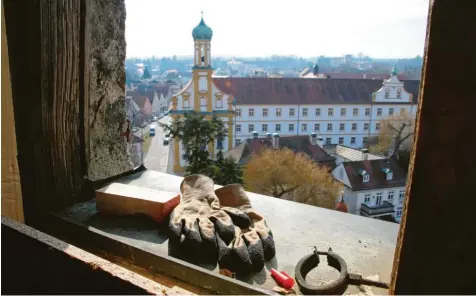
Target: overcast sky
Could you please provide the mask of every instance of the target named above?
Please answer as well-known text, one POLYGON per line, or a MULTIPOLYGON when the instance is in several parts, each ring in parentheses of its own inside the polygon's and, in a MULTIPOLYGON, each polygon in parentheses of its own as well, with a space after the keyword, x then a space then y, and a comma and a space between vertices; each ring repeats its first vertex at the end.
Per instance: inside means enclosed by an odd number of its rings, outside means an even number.
POLYGON ((213 29, 212 56, 244 56, 293 55, 307 57, 323 55, 330 56, 340 56, 348 53, 353 54, 360 52, 375 58, 396 58, 413 57, 423 54, 429 0, 284 0, 280 1, 272 0, 126 0, 126 36, 128 57, 187 55, 193 55, 193 42, 191 31, 200 21, 201 11, 204 11, 204 21, 213 29))

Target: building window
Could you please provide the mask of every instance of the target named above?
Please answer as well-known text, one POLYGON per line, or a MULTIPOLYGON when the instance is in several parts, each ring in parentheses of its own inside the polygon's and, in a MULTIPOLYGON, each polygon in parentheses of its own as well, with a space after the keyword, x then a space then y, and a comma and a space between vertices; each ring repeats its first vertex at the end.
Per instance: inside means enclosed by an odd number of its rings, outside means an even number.
POLYGON ((368 204, 370 201, 370 196, 372 195, 368 194, 365 194, 364 201, 364 203, 368 204))
POLYGON ((267 108, 263 108, 262 113, 263 117, 269 116, 268 115, 268 109, 267 108))
POLYGON ((241 109, 236 109, 236 116, 242 117, 241 116, 241 109))
POLYGON ((357 129, 357 123, 352 123, 352 131, 356 131, 357 129))
POLYGON ((400 209, 396 211, 396 216, 399 217, 402 215, 402 210, 400 209))
POLYGON ((251 108, 249 110, 249 116, 252 117, 254 116, 254 110, 255 109, 251 108))
POLYGON ((341 123, 339 126, 339 131, 341 131, 341 132, 345 130, 345 124, 341 123))
POLYGON ((303 123, 302 126, 302 131, 305 132, 307 131, 307 124, 303 123))
POLYGON ((341 108, 340 111, 340 115, 342 116, 346 116, 346 109, 345 108, 341 108))
POLYGON ((351 137, 351 142, 350 143, 355 145, 356 141, 356 137, 351 137))
POLYGON ((249 132, 253 132, 254 130, 254 125, 253 124, 249 124, 249 132))
POLYGON ((223 150, 223 140, 224 139, 221 138, 217 139, 217 150, 223 150))
POLYGON ((207 103, 206 105, 206 98, 202 96, 201 98, 200 96, 201 107, 206 107, 207 103))
POLYGON ((364 123, 364 131, 368 131, 369 127, 369 123, 364 123))
POLYGON ((343 137, 339 137, 339 143, 341 146, 344 142, 344 138, 343 137))
POLYGON ((332 125, 333 124, 329 123, 327 125, 327 131, 332 131, 332 125))
POLYGON ((370 108, 366 108, 365 111, 365 116, 369 116, 370 114, 370 108))
POLYGON ((314 127, 314 131, 320 131, 320 124, 315 124, 314 127))
POLYGON ((185 108, 189 108, 190 106, 189 100, 188 98, 184 98, 183 103, 183 107, 185 108))
POLYGON ((321 109, 320 108, 316 108, 315 110, 315 114, 316 116, 320 116, 321 114, 321 109))
POLYGON ((303 108, 302 112, 303 110, 303 114, 301 115, 306 116, 308 115, 308 109, 307 108, 303 108))
POLYGON ((241 140, 240 139, 236 139, 235 142, 235 146, 238 146, 241 142, 241 140))
POLYGON ((331 137, 327 137, 326 140, 326 144, 331 144, 331 137))
POLYGON ((281 130, 281 124, 276 124, 275 130, 276 132, 280 132, 281 130))
POLYGON ((241 132, 241 124, 237 124, 236 127, 236 132, 241 132))
POLYGON ((370 176, 368 174, 364 174, 366 175, 363 175, 363 181, 364 183, 369 182, 370 176))
POLYGON ((389 108, 389 115, 392 116, 393 116, 394 112, 394 108, 389 108))
POLYGON ((367 143, 368 138, 367 137, 363 137, 362 145, 365 146, 367 143))
POLYGON ((289 124, 289 131, 294 131, 294 124, 289 124))
POLYGON ((377 108, 377 116, 381 116, 382 114, 382 108, 377 108))
POLYGON ((289 111, 289 116, 295 116, 295 109, 294 108, 290 108, 289 111))
POLYGON ((405 193, 404 189, 400 190, 399 191, 399 203, 402 204, 404 199, 405 193))
POLYGON ((389 191, 388 193, 388 197, 386 198, 390 201, 393 201, 394 191, 389 191))
POLYGON ((358 116, 358 115, 359 111, 358 113, 359 109, 357 108, 353 108, 353 116, 358 116))
POLYGON ((263 124, 262 126, 262 130, 263 132, 267 132, 267 124, 263 124))
POLYGON ((389 98, 389 94, 390 92, 389 88, 385 88, 385 99, 388 99, 389 98))
POLYGON ((382 192, 381 192, 377 192, 376 197, 376 202, 375 202, 378 207, 381 203, 383 194, 382 192))
POLYGON ((375 130, 375 131, 379 131, 380 129, 380 123, 376 123, 375 130))
POLYGON ((276 108, 276 116, 281 116, 281 108, 276 108))
POLYGON ((406 113, 406 109, 405 108, 401 108, 400 111, 400 115, 402 116, 406 113))
POLYGON ((223 103, 221 98, 217 98, 216 102, 217 108, 222 108, 223 107, 223 103))
POLYGON ((399 88, 397 90, 397 99, 401 99, 402 90, 403 89, 399 88))
POLYGON ((329 108, 328 111, 328 116, 333 116, 333 108, 329 108))
POLYGON ((388 172, 386 175, 386 179, 388 180, 392 180, 393 176, 393 173, 392 172, 388 172))

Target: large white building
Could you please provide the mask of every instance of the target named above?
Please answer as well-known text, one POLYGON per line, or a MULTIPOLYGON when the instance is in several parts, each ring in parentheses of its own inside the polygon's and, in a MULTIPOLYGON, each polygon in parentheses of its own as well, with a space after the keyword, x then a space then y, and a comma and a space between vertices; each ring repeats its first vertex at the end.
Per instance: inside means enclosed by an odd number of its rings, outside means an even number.
POLYGON ((325 144, 340 144, 355 148, 362 147, 363 141, 379 133, 380 121, 386 117, 406 112, 415 116, 419 81, 399 81, 395 68, 390 78, 386 80, 356 79, 342 79, 246 78, 214 78, 214 85, 218 86, 223 92, 230 93, 236 100, 235 132, 234 139, 235 145, 252 136, 252 131, 257 131, 261 136, 269 132, 278 133, 282 136, 301 135, 308 135, 313 132, 324 138, 325 144))

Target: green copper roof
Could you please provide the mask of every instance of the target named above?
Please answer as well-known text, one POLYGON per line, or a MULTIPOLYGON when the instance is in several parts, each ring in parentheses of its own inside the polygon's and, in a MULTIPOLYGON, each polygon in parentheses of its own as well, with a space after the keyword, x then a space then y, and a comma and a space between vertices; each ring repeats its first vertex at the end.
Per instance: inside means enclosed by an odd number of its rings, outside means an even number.
POLYGON ((391 73, 393 75, 397 75, 398 74, 395 64, 394 66, 391 73))
POLYGON ((203 14, 200 23, 193 29, 192 34, 192 35, 195 40, 211 40, 213 35, 213 32, 211 28, 206 25, 203 19, 203 14))

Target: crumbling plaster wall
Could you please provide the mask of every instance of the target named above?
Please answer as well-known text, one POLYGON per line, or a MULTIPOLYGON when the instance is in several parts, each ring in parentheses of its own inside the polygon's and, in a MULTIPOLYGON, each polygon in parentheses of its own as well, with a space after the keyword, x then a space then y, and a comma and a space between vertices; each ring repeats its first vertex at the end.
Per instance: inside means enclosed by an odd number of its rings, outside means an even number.
POLYGON ((107 178, 133 169, 133 164, 127 150, 127 144, 124 137, 120 137, 120 132, 126 129, 125 94, 125 56, 126 52, 125 31, 125 19, 126 15, 124 0, 90 0, 88 11, 89 38, 86 40, 89 53, 89 150, 88 179, 93 181, 107 178))

